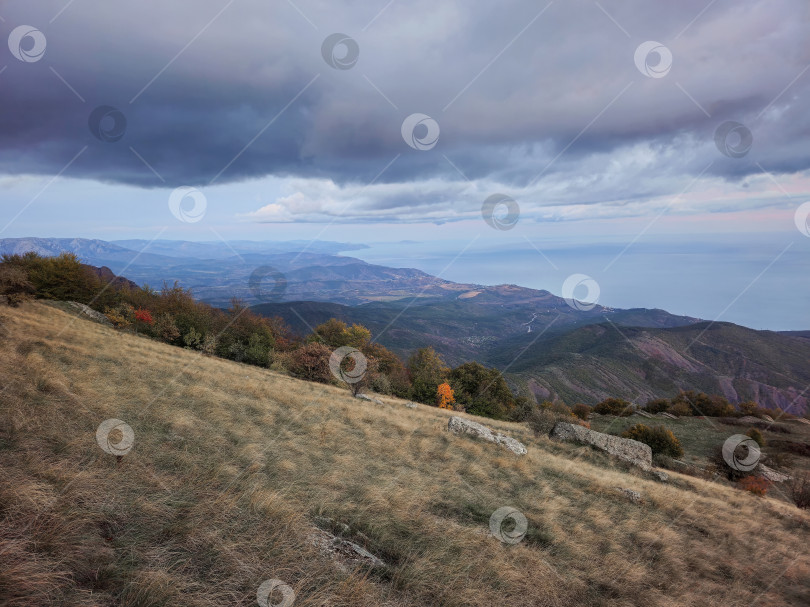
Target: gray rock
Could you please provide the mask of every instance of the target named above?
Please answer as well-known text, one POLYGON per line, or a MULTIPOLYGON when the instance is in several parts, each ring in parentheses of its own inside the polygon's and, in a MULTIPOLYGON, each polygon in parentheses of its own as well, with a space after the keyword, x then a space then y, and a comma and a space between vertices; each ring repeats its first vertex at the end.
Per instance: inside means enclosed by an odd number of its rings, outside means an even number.
POLYGON ((409 402, 404 405, 408 408, 415 409, 417 408, 417 404, 413 402, 409 402))
POLYGON ((641 501, 642 497, 640 493, 634 490, 619 487, 615 487, 616 490, 622 493, 630 499, 630 501, 637 503, 641 501))
POLYGON ((771 416, 764 414, 760 417, 762 417, 762 419, 768 422, 773 422, 774 420, 771 416))
POLYGON ((641 442, 610 435, 594 431, 579 425, 565 422, 557 422, 550 433, 551 438, 563 441, 584 443, 590 445, 646 470, 652 470, 652 452, 649 446, 641 442))
POLYGON ((678 419, 677 416, 674 415, 667 412, 662 412, 658 414, 661 418, 662 417, 670 419, 678 419))
POLYGON ((766 466, 760 463, 757 469, 758 474, 763 478, 769 481, 774 482, 784 482, 792 479, 792 477, 786 474, 781 473, 766 466))
POLYGON ((669 482, 669 475, 662 470, 658 469, 652 469, 651 472, 654 477, 658 480, 662 482, 669 482))
POLYGON ((448 429, 452 432, 458 434, 469 434, 478 438, 501 445, 518 455, 524 455, 528 452, 525 445, 515 439, 493 431, 489 428, 479 423, 456 416, 452 416, 448 423, 448 429))
POLYGON ((67 302, 67 303, 78 315, 101 324, 112 326, 112 322, 103 314, 91 308, 85 304, 73 301, 67 302))
POLYGON ((373 402, 380 405, 384 404, 382 401, 377 398, 368 395, 363 393, 358 393, 358 394, 354 396, 359 399, 368 401, 373 402))
POLYGON ((655 417, 653 415, 646 411, 640 410, 636 410, 635 413, 636 414, 643 417, 647 418, 651 418, 655 417))
POLYGON ((312 543, 320 548, 322 553, 333 558, 340 564, 342 569, 346 570, 347 566, 364 565, 376 567, 386 567, 386 563, 359 545, 355 543, 320 529, 315 529, 311 536, 312 543))

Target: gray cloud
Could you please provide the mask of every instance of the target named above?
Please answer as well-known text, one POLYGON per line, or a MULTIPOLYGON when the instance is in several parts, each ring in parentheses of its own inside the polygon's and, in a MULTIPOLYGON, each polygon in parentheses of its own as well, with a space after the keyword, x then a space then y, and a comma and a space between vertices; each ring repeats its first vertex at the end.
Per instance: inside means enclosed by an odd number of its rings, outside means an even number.
MULTIPOLYGON (((810 45, 806 44, 810 10, 805 0, 747 0, 733 3, 684 0, 678 3, 623 2, 620 6, 583 0, 547 4, 526 0, 492 3, 460 1, 369 2, 293 0, 295 5, 254 0, 106 2, 75 2, 53 20, 65 3, 10 1, 2 8, 4 38, 21 23, 40 28, 47 37, 47 52, 38 63, 18 62, 3 44, 0 80, 0 170, 6 173, 57 173, 86 145, 67 175, 153 187, 222 183, 272 174, 332 181, 348 191, 373 179, 396 157, 378 183, 459 183, 439 193, 450 198, 466 178, 526 192, 539 183, 552 189, 586 191, 591 178, 601 200, 660 195, 707 168, 708 174, 734 180, 765 169, 788 174, 810 167, 810 115, 805 111, 810 80, 810 45), (408 148, 399 132, 403 119, 416 111, 432 116, 442 128, 437 147, 425 152, 408 148), (747 156, 733 160, 717 152, 713 132, 725 120, 737 120, 752 130, 754 144, 747 156), (640 74, 632 59, 637 45, 655 39, 673 51, 672 70, 662 79, 640 74), (126 118, 126 134, 116 143, 99 142, 90 132, 87 118, 99 104, 117 107, 126 118), (353 69, 333 69, 321 58, 322 41, 336 31, 355 38, 361 54, 353 69), (152 166, 165 182, 143 164, 133 150, 152 166)), ((367 202, 369 215, 405 204, 418 207, 435 203, 400 186, 397 196, 382 195, 367 202)))

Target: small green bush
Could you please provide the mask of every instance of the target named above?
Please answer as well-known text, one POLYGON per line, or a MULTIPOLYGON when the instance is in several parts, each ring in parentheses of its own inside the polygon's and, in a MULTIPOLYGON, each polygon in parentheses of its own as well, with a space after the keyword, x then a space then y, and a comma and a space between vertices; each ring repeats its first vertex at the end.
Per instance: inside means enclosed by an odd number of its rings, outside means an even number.
POLYGON ((654 455, 659 454, 677 458, 683 455, 683 449, 679 441, 670 430, 663 426, 649 427, 643 424, 636 424, 622 433, 621 437, 632 439, 646 444, 650 446, 654 455))

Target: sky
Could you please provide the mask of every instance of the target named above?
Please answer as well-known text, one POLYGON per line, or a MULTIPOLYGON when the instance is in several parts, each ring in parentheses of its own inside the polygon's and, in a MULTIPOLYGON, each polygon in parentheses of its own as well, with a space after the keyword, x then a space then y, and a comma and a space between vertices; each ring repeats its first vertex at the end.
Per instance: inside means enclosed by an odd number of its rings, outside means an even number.
POLYGON ((600 284, 600 303, 617 307, 660 307, 678 313, 772 329, 810 329, 810 172, 810 4, 805 0, 557 1, 287 0, 175 0, 171 1, 6 0, 0 10, 0 118, 0 238, 41 237, 223 239, 319 239, 371 244, 360 256, 371 262, 416 267, 452 280, 546 288, 557 294, 569 274, 587 274, 600 284))

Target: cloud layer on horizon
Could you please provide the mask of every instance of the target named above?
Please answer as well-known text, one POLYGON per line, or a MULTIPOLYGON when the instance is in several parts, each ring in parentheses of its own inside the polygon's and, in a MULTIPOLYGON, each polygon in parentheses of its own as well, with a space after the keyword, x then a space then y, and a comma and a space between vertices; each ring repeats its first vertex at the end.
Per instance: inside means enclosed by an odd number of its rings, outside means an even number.
POLYGON ((552 219, 576 218, 578 208, 598 203, 621 212, 643 213, 642 204, 678 194, 694 182, 696 205, 717 191, 719 210, 725 204, 776 205, 763 184, 763 168, 806 193, 810 154, 810 114, 806 111, 810 81, 810 7, 805 0, 686 1, 665 4, 631 0, 619 6, 587 0, 545 3, 517 0, 481 6, 454 0, 439 5, 422 0, 407 3, 298 0, 269 4, 257 0, 102 3, 25 2, 13 0, 2 7, 4 38, 22 23, 41 29, 48 41, 43 59, 29 63, 16 60, 7 47, 0 62, 4 109, 0 114, 0 172, 7 174, 58 174, 82 150, 65 175, 150 188, 196 187, 275 176, 288 179, 287 193, 245 217, 258 221, 314 221, 346 216, 359 220, 444 221, 466 216, 489 194, 501 191, 537 207, 536 218, 555 208, 552 219), (401 135, 402 120, 416 111, 431 116, 441 128, 437 146, 424 152, 409 148, 401 135), (634 64, 634 50, 646 40, 657 40, 673 52, 672 69, 662 78, 645 77, 634 64), (357 40, 360 58, 350 70, 332 69, 320 55, 325 37, 341 31, 357 40), (728 120, 740 122, 753 133, 753 148, 742 158, 721 155, 713 138, 719 125, 728 120), (99 105, 115 106, 127 120, 125 134, 113 144, 96 140, 87 125, 92 111, 99 105), (733 194, 750 183, 760 184, 748 198, 733 194))

